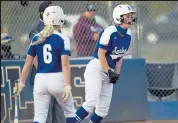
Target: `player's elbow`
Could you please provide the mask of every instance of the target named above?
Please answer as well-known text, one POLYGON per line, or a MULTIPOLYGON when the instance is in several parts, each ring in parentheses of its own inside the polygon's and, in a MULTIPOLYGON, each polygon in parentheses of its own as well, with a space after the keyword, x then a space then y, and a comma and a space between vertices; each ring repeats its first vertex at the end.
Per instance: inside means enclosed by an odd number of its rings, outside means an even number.
POLYGON ((26 61, 26 66, 28 67, 32 66, 31 65, 30 61, 26 61))
POLYGON ((62 61, 62 65, 61 63, 62 67, 69 67, 70 65, 69 56, 68 55, 64 55, 60 58, 63 58, 61 59, 62 61))
POLYGON ((69 62, 64 62, 66 63, 62 63, 62 67, 70 67, 70 66, 69 62))
POLYGON ((32 56, 28 55, 27 55, 26 59, 25 66, 30 68, 33 62, 33 58, 34 59, 32 56))
POLYGON ((62 64, 62 70, 69 70, 70 69, 70 65, 66 63, 67 64, 62 64))
POLYGON ((106 51, 106 50, 99 48, 98 52, 98 56, 99 58, 104 57, 105 57, 106 51))

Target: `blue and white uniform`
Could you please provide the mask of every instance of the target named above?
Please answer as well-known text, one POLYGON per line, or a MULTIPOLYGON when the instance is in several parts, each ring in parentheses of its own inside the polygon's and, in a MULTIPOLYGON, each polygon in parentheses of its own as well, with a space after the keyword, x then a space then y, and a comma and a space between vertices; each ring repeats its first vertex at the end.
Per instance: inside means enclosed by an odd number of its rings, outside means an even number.
POLYGON ((109 83, 109 78, 104 71, 104 70, 101 66, 100 62, 98 58, 98 50, 99 48, 104 49, 107 51, 105 56, 108 64, 111 69, 115 69, 116 63, 117 62, 125 55, 129 48, 131 39, 131 35, 129 29, 124 29, 117 25, 113 26, 110 26, 102 31, 98 40, 94 54, 94 58, 88 63, 84 74, 85 82, 85 93, 86 93, 85 97, 86 101, 83 103, 82 107, 79 108, 76 114, 76 118, 78 123, 80 123, 88 114, 88 113, 93 111, 94 107, 96 108, 95 111, 90 120, 91 123, 99 123, 102 119, 104 117, 108 114, 109 106, 110 108, 110 103, 112 98, 113 84, 109 83))
POLYGON ((107 50, 106 55, 106 59, 110 68, 115 69, 116 62, 118 62, 123 55, 127 52, 130 45, 131 37, 130 33, 127 29, 123 29, 119 26, 110 26, 102 32, 101 32, 98 43, 97 44, 96 49, 94 55, 95 58, 98 58, 98 50, 99 48, 107 50), (118 33, 124 34, 124 36, 123 37, 118 33))
MULTIPOLYGON (((49 37, 47 39, 44 43, 38 45, 30 46, 29 51, 28 49, 28 54, 34 57, 37 55, 38 57, 38 59, 37 59, 39 62, 40 63, 37 68, 37 73, 51 73, 62 72, 61 60, 61 56, 64 55, 69 55, 70 57, 70 42, 68 38, 63 36, 60 32, 56 31, 54 31, 52 35, 49 37)), ((33 39, 32 42, 33 42, 37 41, 39 36, 38 37, 38 33, 33 39)))
MULTIPOLYGON (((62 71, 61 58, 62 55, 69 55, 70 57, 70 43, 69 38, 64 36, 59 32, 54 30, 52 35, 47 38, 43 43, 36 45, 30 45, 27 54, 33 56, 34 58, 37 54, 38 67, 37 68, 37 73, 35 77, 34 88, 34 104, 35 114, 34 121, 41 123, 45 123, 46 121, 51 95, 53 95, 61 106, 62 106, 66 118, 73 117, 75 117, 75 107, 74 109, 72 94, 71 94, 66 103, 62 103, 62 97, 65 89, 63 75, 62 71)), ((32 42, 33 42, 37 41, 39 37, 39 34, 36 34, 32 40, 32 42)))

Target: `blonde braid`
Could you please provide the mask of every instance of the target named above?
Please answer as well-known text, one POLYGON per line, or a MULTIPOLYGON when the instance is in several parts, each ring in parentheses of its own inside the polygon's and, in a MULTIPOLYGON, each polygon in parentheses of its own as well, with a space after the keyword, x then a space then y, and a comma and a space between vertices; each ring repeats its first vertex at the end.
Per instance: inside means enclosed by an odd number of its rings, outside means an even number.
POLYGON ((43 43, 46 39, 46 38, 50 36, 53 32, 54 27, 52 25, 48 25, 46 26, 45 26, 43 30, 40 32, 38 41, 31 43, 31 45, 37 45, 43 43))

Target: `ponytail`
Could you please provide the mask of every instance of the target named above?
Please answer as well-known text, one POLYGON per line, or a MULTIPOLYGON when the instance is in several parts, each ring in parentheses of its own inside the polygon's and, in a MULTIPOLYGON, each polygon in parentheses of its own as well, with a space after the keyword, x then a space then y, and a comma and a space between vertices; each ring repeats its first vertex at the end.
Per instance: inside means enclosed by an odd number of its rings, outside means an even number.
POLYGON ((38 41, 31 43, 31 45, 37 45, 43 43, 46 39, 46 38, 50 36, 53 32, 54 27, 51 25, 46 25, 42 31, 40 32, 38 41))

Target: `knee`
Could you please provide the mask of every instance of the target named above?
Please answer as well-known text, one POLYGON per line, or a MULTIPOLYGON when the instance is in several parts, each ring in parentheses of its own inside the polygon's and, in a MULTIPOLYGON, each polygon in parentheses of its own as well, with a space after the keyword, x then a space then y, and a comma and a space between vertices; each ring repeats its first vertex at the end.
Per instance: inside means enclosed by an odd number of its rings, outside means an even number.
POLYGON ((97 102, 97 100, 86 100, 88 101, 84 102, 82 106, 83 106, 86 111, 91 113, 92 111, 93 113, 93 110, 97 102))
POLYGON ((83 103, 82 107, 83 106, 88 112, 92 112, 94 108, 97 103, 99 97, 99 93, 97 92, 95 93, 94 93, 91 95, 87 95, 85 99, 87 100, 83 103))
POLYGON ((96 113, 97 114, 102 117, 104 118, 105 117, 108 115, 109 107, 110 106, 99 106, 101 107, 97 107, 95 111, 96 113))

